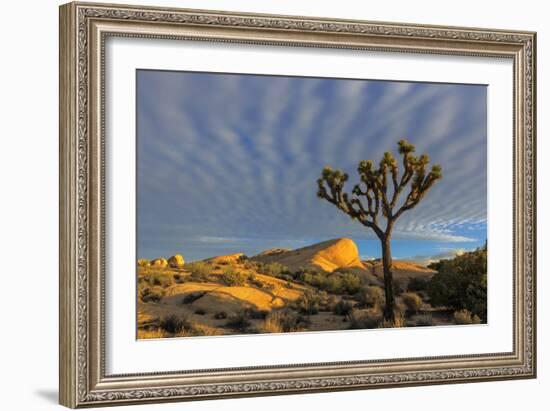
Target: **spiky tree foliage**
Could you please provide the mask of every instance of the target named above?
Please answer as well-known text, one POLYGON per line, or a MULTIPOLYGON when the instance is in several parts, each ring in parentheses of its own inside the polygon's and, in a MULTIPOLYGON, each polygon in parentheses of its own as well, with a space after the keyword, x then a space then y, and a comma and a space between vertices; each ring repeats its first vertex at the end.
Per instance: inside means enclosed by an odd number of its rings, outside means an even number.
POLYGON ((386 320, 394 321, 395 300, 393 286, 391 247, 390 241, 395 222, 403 213, 415 207, 438 180, 442 178, 442 169, 440 165, 434 165, 428 171, 429 158, 427 154, 414 156, 415 146, 404 139, 398 142, 398 152, 402 156, 401 171, 397 160, 390 151, 386 152, 377 167, 371 160, 364 160, 360 162, 357 169, 361 181, 352 188, 351 195, 344 191, 344 187, 349 178, 348 174, 340 170, 327 167, 323 168, 321 177, 318 181, 318 197, 326 200, 358 222, 374 231, 381 242, 385 292, 385 303, 384 316, 386 320), (401 194, 408 188, 408 194, 400 201, 401 194), (381 223, 381 219, 385 219, 385 227, 381 223))

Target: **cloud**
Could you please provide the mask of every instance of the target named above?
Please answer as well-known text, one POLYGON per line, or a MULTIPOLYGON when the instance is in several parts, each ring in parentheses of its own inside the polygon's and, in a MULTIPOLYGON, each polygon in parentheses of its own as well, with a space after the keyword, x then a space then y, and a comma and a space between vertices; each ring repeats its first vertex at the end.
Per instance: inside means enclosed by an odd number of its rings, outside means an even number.
POLYGON ((379 159, 387 149, 395 150, 397 140, 404 137, 415 143, 419 152, 428 152, 433 161, 442 163, 444 176, 415 209, 404 214, 395 227, 394 239, 428 240, 455 243, 484 241, 486 236, 486 92, 484 86, 300 78, 286 77, 150 71, 138 71, 138 252, 144 254, 165 253, 171 241, 197 255, 207 254, 220 245, 243 246, 245 250, 286 242, 296 244, 305 241, 346 236, 357 238, 374 238, 372 234, 327 203, 317 199, 315 182, 323 166, 328 165, 350 172, 350 188, 357 179, 355 168, 361 159, 379 159))

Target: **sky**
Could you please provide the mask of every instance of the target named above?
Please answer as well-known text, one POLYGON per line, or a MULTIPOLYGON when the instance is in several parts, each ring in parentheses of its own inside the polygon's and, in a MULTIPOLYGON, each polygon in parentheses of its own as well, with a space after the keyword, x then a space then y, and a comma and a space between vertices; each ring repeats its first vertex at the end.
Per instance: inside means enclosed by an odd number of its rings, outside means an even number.
POLYGON ((352 220, 331 204, 317 197, 317 180, 326 165, 346 171, 350 176, 348 192, 358 180, 356 168, 359 160, 372 159, 377 164, 385 151, 392 151, 397 156, 397 141, 404 138, 416 145, 416 154, 426 153, 443 168, 443 176, 415 208, 404 213, 396 223, 392 238, 393 258, 417 260, 448 257, 460 250, 474 249, 486 242, 487 202, 487 135, 487 94, 485 85, 448 84, 188 72, 137 70, 137 251, 140 258, 153 258, 180 253, 188 261, 237 252, 253 255, 266 249, 282 247, 297 248, 339 237, 350 237, 357 243, 362 259, 380 257, 380 244, 372 231, 352 220))

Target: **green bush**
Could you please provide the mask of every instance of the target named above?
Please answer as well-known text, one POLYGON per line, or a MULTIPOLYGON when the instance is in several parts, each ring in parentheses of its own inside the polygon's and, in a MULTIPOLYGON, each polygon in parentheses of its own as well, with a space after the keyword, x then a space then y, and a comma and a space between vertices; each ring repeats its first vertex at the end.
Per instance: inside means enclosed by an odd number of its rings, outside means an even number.
POLYGON ((353 305, 349 302, 347 301, 341 300, 337 303, 336 303, 333 310, 334 314, 338 315, 345 316, 351 313, 353 309, 353 305))
POLYGON ((381 287, 377 286, 366 286, 359 291, 356 295, 356 299, 358 302, 359 307, 379 307, 385 304, 385 296, 384 291, 381 287))
POLYGON ((224 285, 231 286, 242 286, 246 284, 247 278, 246 274, 243 273, 228 265, 223 271, 221 280, 224 285))
POLYGON ((487 316, 487 245, 472 252, 468 252, 449 260, 442 260, 429 266, 429 267, 438 271, 431 279, 428 285, 427 292, 432 306, 446 306, 456 310, 466 309, 476 315, 485 323, 487 316))
POLYGON ((310 291, 306 291, 295 301, 294 305, 297 310, 302 314, 309 315, 313 315, 318 314, 321 301, 320 297, 310 291))
POLYGON ((404 291, 405 293, 407 280, 403 279, 394 279, 393 284, 393 290, 395 295, 401 295, 404 291))
POLYGON ((357 274, 346 272, 341 275, 341 292, 349 294, 354 294, 358 292, 361 286, 361 280, 357 274))
POLYGON ((429 279, 419 278, 421 277, 417 277, 410 279, 410 280, 407 287, 407 291, 417 292, 420 291, 424 291, 428 288, 429 279))
POLYGON ((261 274, 268 275, 276 277, 280 277, 282 275, 292 275, 288 267, 276 262, 271 263, 257 263, 257 271, 261 274))
POLYGON ((248 256, 243 254, 244 255, 239 256, 237 260, 237 262, 242 263, 243 263, 249 259, 249 257, 248 256))
POLYGON ((421 297, 417 294, 413 292, 406 292, 401 295, 401 297, 406 308, 409 313, 417 313, 422 307, 423 302, 421 297))

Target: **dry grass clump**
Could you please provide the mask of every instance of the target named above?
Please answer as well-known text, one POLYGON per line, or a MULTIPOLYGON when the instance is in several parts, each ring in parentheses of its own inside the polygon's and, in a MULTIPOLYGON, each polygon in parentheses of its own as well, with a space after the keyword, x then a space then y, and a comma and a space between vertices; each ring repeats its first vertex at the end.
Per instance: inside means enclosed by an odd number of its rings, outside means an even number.
POLYGON ((401 295, 401 297, 403 302, 407 310, 407 312, 412 313, 416 313, 422 308, 423 302, 422 298, 417 294, 413 292, 406 292, 401 295))
POLYGON ((306 318, 292 310, 287 308, 272 311, 266 318, 260 326, 258 331, 265 333, 280 333, 300 331, 304 329, 308 322, 306 318))
POLYGON ((189 280, 195 282, 208 282, 208 276, 211 270, 207 263, 200 261, 196 261, 198 262, 193 262, 186 265, 186 269, 190 272, 189 280))
POLYGON ((356 295, 356 299, 360 308, 366 307, 370 308, 383 306, 385 302, 385 296, 384 291, 381 287, 377 286, 367 286, 359 290, 359 291, 356 295))
POLYGON ((138 297, 140 301, 145 303, 150 302, 159 302, 165 294, 164 288, 157 286, 152 287, 148 286, 138 286, 138 297))
POLYGON ((173 314, 165 317, 154 319, 148 326, 138 329, 138 338, 143 339, 179 337, 220 335, 221 331, 213 327, 203 324, 190 321, 185 315, 177 315, 173 314))
POLYGON ((470 311, 466 309, 463 309, 459 311, 455 311, 453 315, 455 323, 460 325, 471 324, 480 324, 481 322, 480 318, 477 315, 473 315, 470 311))
POLYGON ((378 305, 365 311, 359 312, 354 310, 348 315, 349 329, 369 329, 380 328, 383 322, 383 318, 382 311, 378 305))
POLYGON ((301 295, 294 303, 294 308, 302 314, 309 315, 313 315, 318 314, 321 302, 321 298, 314 293, 308 290, 301 295))

